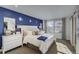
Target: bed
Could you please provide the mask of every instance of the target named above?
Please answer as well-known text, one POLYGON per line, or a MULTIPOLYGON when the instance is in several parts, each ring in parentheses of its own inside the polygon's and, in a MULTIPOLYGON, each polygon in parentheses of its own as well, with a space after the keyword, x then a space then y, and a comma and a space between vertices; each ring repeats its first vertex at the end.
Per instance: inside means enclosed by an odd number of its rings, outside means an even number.
POLYGON ((39 48, 39 49, 42 53, 46 53, 51 45, 55 40, 55 36, 54 35, 43 33, 45 34, 39 35, 34 36, 36 35, 28 35, 24 37, 23 43, 25 44, 29 43, 34 45, 35 46, 39 48), (45 41, 37 39, 41 36, 44 36, 48 38, 45 40, 45 41))
POLYGON ((21 25, 23 26, 18 26, 18 28, 21 28, 23 35, 23 44, 25 44, 29 43, 39 48, 39 49, 42 53, 46 53, 51 45, 56 39, 54 35, 55 34, 48 34, 43 32, 39 32, 39 28, 38 30, 37 26, 29 26, 21 25), (47 37, 44 41, 42 40, 37 39, 41 36, 43 36, 47 37), (37 31, 41 34, 37 35, 33 35, 33 31, 37 31))

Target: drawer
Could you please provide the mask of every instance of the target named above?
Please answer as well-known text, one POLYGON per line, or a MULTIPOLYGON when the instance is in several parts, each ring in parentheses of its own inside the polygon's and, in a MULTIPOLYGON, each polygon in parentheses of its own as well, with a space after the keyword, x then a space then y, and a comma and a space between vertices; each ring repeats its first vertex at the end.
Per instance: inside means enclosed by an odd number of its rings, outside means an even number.
POLYGON ((1 37, 4 39, 2 40, 6 42, 7 40, 7 42, 13 40, 17 40, 18 38, 18 40, 22 39, 22 36, 17 36, 19 35, 15 36, 5 36, 1 37))
POLYGON ((11 43, 12 42, 9 42, 5 44, 4 45, 4 51, 6 51, 17 47, 21 45, 22 45, 22 41, 18 41, 20 40, 16 41, 15 41, 11 43))
POLYGON ((13 41, 22 40, 22 37, 17 37, 15 38, 3 38, 3 42, 9 42, 13 41))
POLYGON ((3 42, 6 42, 14 40, 16 38, 10 37, 4 37, 3 40, 3 42))
POLYGON ((22 43, 22 40, 12 40, 14 41, 4 42, 4 44, 2 45, 6 46, 6 45, 17 44, 15 43, 19 44, 17 43, 22 43))

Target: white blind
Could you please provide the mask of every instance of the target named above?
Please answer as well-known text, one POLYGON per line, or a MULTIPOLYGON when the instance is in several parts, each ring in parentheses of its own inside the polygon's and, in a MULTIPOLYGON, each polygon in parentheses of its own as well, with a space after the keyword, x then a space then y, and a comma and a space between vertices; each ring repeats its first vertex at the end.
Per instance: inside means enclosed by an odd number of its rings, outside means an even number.
POLYGON ((63 27, 62 19, 58 20, 48 20, 47 23, 47 33, 51 33, 56 35, 56 38, 62 39, 62 25, 63 27))
POLYGON ((62 33, 62 20, 55 20, 55 33, 62 33))
POLYGON ((53 20, 51 21, 47 21, 47 33, 54 33, 54 21, 53 20))

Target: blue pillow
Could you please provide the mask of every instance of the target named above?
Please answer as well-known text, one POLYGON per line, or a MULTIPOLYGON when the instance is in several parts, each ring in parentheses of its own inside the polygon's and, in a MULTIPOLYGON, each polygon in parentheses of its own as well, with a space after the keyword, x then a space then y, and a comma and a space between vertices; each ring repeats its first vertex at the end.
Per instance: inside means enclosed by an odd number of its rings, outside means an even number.
POLYGON ((42 36, 41 36, 36 39, 44 41, 48 38, 47 37, 43 36, 42 36))

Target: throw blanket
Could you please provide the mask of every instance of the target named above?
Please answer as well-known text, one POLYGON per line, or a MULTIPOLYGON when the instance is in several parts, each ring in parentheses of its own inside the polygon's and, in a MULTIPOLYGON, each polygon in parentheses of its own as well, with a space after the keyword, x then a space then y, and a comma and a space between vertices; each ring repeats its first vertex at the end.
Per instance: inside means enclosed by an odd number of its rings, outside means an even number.
POLYGON ((48 38, 47 37, 43 36, 42 36, 41 36, 36 39, 44 41, 48 38))

